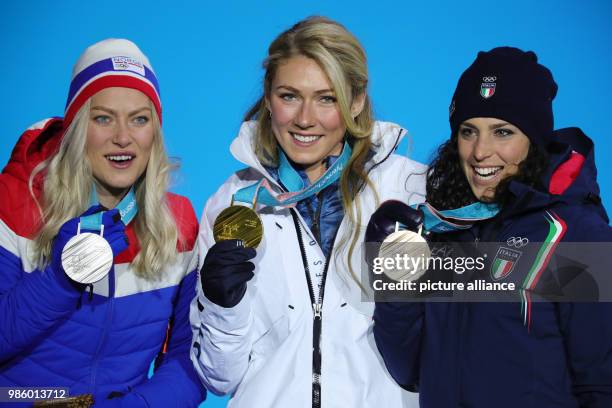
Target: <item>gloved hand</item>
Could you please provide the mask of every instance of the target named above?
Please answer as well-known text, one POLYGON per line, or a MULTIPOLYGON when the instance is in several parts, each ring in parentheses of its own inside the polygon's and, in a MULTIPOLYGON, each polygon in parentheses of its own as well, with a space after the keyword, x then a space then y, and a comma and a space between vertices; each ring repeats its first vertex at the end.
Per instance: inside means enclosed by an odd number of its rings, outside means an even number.
MULTIPOLYGON (((373 213, 367 226, 365 237, 365 258, 369 267, 370 275, 370 284, 372 284, 377 280, 382 280, 388 282, 398 279, 397 276, 403 276, 401 272, 387 275, 390 271, 386 270, 384 275, 380 274, 380 265, 375 262, 380 255, 381 243, 390 235, 396 232, 396 224, 400 223, 400 229, 418 232, 419 229, 423 222, 423 215, 421 211, 412 208, 403 202, 395 200, 390 200, 382 203, 377 210, 373 213)), ((380 299, 381 295, 375 292, 375 299, 380 299)))
POLYGON ((402 224, 402 229, 407 229, 416 232, 418 231, 423 222, 423 215, 421 211, 412 208, 403 202, 395 200, 390 200, 382 203, 376 211, 372 214, 366 230, 365 238, 365 242, 382 242, 386 237, 395 232, 396 222, 402 224))
MULTIPOLYGON (((81 217, 91 215, 104 210, 104 207, 97 205, 91 207, 80 216, 72 219, 63 224, 53 242, 51 254, 51 268, 57 273, 61 273, 65 274, 61 261, 63 249, 69 240, 77 234, 78 226, 81 217)), ((118 209, 113 209, 104 213, 102 217, 102 223, 104 227, 103 237, 109 244, 115 257, 128 247, 128 240, 125 231, 125 226, 122 221, 118 209)), ((94 231, 81 229, 81 233, 88 232, 100 235, 100 231, 94 231)))
POLYGON ((248 261, 256 256, 255 248, 245 247, 243 241, 234 239, 217 242, 210 248, 205 258, 200 274, 203 291, 207 299, 220 306, 227 308, 233 307, 241 301, 246 291, 247 283, 254 275, 253 271, 255 267, 253 263, 248 261))

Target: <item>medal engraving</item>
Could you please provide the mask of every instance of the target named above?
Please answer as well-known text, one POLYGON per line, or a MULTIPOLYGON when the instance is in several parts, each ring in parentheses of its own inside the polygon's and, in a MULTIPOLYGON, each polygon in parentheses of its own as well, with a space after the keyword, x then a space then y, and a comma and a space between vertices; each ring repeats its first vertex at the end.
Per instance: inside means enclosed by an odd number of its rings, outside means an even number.
POLYGON ((399 230, 386 237, 380 247, 378 255, 381 258, 390 258, 397 261, 393 263, 396 267, 386 268, 383 271, 386 276, 395 281, 413 281, 419 279, 427 270, 427 260, 431 255, 431 251, 427 242, 419 233, 408 230, 399 230))
POLYGON ((260 218, 254 210, 245 206, 237 205, 233 205, 223 210, 217 217, 214 223, 213 230, 213 235, 216 242, 233 239, 239 239, 243 241, 245 246, 255 248, 259 245, 263 236, 263 225, 260 218))
POLYGON ((85 284, 95 283, 105 277, 109 272, 113 263, 113 254, 110 246, 106 240, 101 236, 93 233, 83 233, 75 236, 70 239, 63 249, 62 254, 62 265, 66 273, 72 280, 85 284))

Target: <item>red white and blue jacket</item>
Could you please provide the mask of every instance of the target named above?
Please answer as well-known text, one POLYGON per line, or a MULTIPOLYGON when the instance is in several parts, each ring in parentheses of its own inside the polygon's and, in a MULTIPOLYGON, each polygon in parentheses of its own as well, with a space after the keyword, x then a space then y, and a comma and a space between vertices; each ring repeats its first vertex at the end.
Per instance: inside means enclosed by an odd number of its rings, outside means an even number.
POLYGON ((183 242, 177 245, 178 257, 175 263, 166 267, 158 280, 143 279, 131 271, 130 263, 138 253, 139 247, 132 222, 125 230, 131 245, 115 258, 114 267, 108 277, 94 284, 92 291, 80 292, 70 285, 65 275, 37 269, 28 252, 38 224, 39 213, 28 189, 28 180, 34 167, 55 153, 61 139, 62 120, 48 119, 33 126, 22 135, 0 177, 0 387, 67 387, 71 395, 90 393, 94 395, 96 406, 147 407, 182 407, 197 406, 206 396, 188 357, 192 337, 188 314, 190 302, 195 294, 197 253, 194 249, 198 231, 197 219, 188 199, 168 192, 168 201, 183 242), (153 377, 148 378, 149 366, 163 348, 167 351, 159 360, 153 377), (106 399, 112 391, 125 394, 122 398, 106 399))
MULTIPOLYGON (((562 271, 547 266, 549 252, 555 250, 556 245, 580 242, 593 246, 612 241, 612 233, 606 212, 600 202, 593 156, 593 143, 577 128, 557 131, 557 143, 551 146, 550 156, 553 163, 547 177, 550 192, 544 193, 513 181, 509 187, 515 198, 493 219, 477 223, 469 230, 443 234, 437 237, 446 242, 495 242, 518 255, 519 249, 511 246, 513 238, 542 244, 535 262, 530 262, 524 253, 511 273, 501 270, 496 272, 508 274, 506 280, 522 282, 524 299, 513 302, 414 303, 408 302, 376 303, 374 332, 377 345, 389 371, 398 383, 408 389, 419 392, 421 408, 456 407, 485 408, 612 407, 612 303, 533 301, 529 294, 537 293, 560 276, 562 271)), ((603 257, 591 259, 585 271, 603 261, 603 257)), ((491 262, 491 273, 495 272, 495 262, 491 262)), ((611 299, 608 292, 603 298, 611 299)))

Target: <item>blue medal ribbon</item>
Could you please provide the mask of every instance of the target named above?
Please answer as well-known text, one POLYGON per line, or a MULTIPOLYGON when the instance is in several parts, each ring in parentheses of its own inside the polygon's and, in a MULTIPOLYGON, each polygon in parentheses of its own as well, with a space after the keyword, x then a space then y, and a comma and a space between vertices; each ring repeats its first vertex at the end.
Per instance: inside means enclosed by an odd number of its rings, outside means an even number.
POLYGON ((455 209, 446 210, 438 211, 428 203, 415 205, 412 207, 422 211, 424 215, 424 228, 428 231, 437 233, 441 233, 471 228, 475 222, 492 218, 499 213, 499 207, 495 204, 490 204, 477 202, 466 206, 455 209))
MULTIPOLYGON (((133 187, 131 187, 125 197, 119 202, 115 208, 119 210, 122 222, 126 225, 133 220, 137 213, 138 208, 133 187)), ((81 229, 100 231, 101 228, 103 212, 99 212, 85 217, 81 217, 80 221, 81 225, 81 229)), ((91 191, 90 200, 90 206, 99 205, 96 189, 94 184, 91 191)))
POLYGON ((288 189, 288 193, 283 193, 275 196, 265 178, 249 186, 238 190, 234 195, 234 200, 249 203, 259 202, 267 206, 290 206, 304 199, 316 194, 339 179, 351 156, 352 151, 349 145, 345 141, 341 154, 333 164, 326 171, 320 178, 307 187, 299 174, 291 165, 283 150, 279 150, 279 167, 278 172, 281 183, 288 189))

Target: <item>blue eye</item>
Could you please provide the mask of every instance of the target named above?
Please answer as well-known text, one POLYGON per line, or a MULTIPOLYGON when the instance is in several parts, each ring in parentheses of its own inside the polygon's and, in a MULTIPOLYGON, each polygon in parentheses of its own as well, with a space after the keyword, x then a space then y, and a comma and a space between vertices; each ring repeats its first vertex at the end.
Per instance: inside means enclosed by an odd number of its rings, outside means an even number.
POLYGON ((320 98, 321 102, 325 103, 326 104, 332 104, 336 103, 337 99, 333 96, 328 95, 324 96, 323 96, 320 98))
POLYGON ((138 116, 133 119, 133 122, 137 125, 142 126, 148 123, 149 122, 149 118, 146 116, 138 116))
POLYGON ((296 95, 292 93, 282 93, 284 94, 280 94, 280 98, 286 101, 292 101, 296 99, 296 95))
POLYGON ((100 125, 108 125, 111 121, 111 120, 110 116, 106 115, 98 115, 93 117, 93 121, 100 125))

